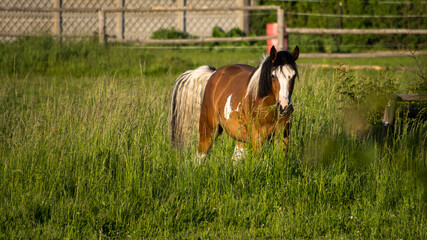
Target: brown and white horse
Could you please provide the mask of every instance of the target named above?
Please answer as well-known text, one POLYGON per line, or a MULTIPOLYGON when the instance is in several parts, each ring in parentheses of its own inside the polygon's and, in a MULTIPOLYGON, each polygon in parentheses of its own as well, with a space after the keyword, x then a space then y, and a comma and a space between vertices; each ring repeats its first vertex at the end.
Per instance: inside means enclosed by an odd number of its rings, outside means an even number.
POLYGON ((262 143, 271 136, 283 130, 283 147, 286 152, 289 139, 289 130, 291 123, 291 116, 294 111, 291 98, 295 80, 298 75, 297 67, 295 62, 299 55, 299 47, 295 48, 292 53, 285 51, 277 52, 274 46, 270 49, 270 55, 262 60, 257 68, 240 64, 224 66, 218 69, 208 66, 202 66, 194 70, 190 70, 179 76, 175 83, 172 94, 169 116, 169 132, 172 144, 176 147, 184 147, 188 145, 198 123, 199 135, 199 142, 197 159, 199 163, 205 157, 215 138, 225 130, 229 135, 237 141, 233 159, 239 159, 243 157, 245 143, 249 141, 252 145, 255 153, 259 151, 262 143))

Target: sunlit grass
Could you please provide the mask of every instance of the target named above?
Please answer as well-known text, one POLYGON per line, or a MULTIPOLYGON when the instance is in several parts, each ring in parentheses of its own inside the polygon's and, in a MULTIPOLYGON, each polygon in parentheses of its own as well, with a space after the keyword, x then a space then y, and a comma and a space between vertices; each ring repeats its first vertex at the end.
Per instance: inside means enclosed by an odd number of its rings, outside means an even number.
MULTIPOLYGON (((300 70, 300 80, 296 83, 294 95, 295 111, 288 154, 285 158, 276 143, 267 144, 261 154, 254 156, 251 152, 242 163, 233 166, 231 158, 235 146, 231 138, 225 135, 218 139, 203 165, 193 165, 195 142, 188 151, 176 152, 168 142, 167 115, 170 89, 179 69, 161 72, 163 55, 153 55, 151 60, 136 66, 135 72, 108 71, 104 74, 84 75, 79 77, 68 74, 47 75, 33 73, 26 77, 23 72, 6 74, 4 68, 0 84, 0 238, 137 238, 279 238, 284 239, 307 238, 384 238, 389 239, 426 238, 427 136, 427 123, 421 119, 407 119, 405 114, 397 115, 396 128, 383 133, 372 130, 369 134, 359 135, 345 129, 346 116, 342 110, 336 89, 339 75, 337 70, 312 69, 304 68, 300 70)), ((196 53, 196 60, 188 65, 198 65, 213 52, 196 53)), ((369 71, 356 71, 355 78, 378 76, 369 71)), ((218 65, 229 60, 219 57, 214 63, 218 65)), ((252 56, 238 62, 253 61, 252 56)), ((404 76, 396 73, 396 78, 401 80, 404 76)))

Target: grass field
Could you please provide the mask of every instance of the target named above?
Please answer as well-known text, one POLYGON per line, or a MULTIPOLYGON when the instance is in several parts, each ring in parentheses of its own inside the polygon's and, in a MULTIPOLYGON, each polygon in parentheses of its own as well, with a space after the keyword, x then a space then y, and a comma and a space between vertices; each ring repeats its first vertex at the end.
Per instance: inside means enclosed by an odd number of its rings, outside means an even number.
MULTIPOLYGON (((243 163, 233 166, 231 158, 234 147, 232 139, 225 135, 219 138, 204 164, 197 166, 192 163, 197 139, 188 151, 176 152, 168 142, 167 118, 169 95, 175 79, 180 73, 203 64, 218 66, 235 63, 256 65, 263 53, 256 49, 171 50, 165 49, 142 49, 130 46, 114 45, 100 47, 93 41, 60 44, 49 38, 30 38, 11 44, 0 44, 0 239, 61 239, 130 238, 239 239, 256 238, 303 239, 308 238, 343 239, 427 239, 427 123, 424 118, 408 118, 403 110, 398 116, 395 128, 384 131, 378 127, 377 116, 370 108, 367 114, 363 105, 376 105, 363 99, 367 89, 353 90, 353 83, 388 91, 391 82, 399 93, 408 92, 412 82, 420 81, 412 58, 321 60, 327 63, 409 67, 412 71, 402 71, 391 68, 386 71, 300 68, 300 79, 296 84, 293 96, 295 107, 289 152, 285 158, 276 143, 267 144, 259 156, 249 154, 243 163), (361 124, 366 116, 370 125, 361 124)), ((311 59, 300 59, 300 63, 313 63, 311 59)), ((418 59, 425 67, 425 56, 418 59)))

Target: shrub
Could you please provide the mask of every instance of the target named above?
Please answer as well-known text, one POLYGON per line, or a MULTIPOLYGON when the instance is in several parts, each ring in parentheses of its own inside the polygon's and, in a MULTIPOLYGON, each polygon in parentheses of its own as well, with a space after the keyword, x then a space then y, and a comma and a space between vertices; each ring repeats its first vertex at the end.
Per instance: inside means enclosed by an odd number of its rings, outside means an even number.
MULTIPOLYGON (((220 38, 223 37, 243 37, 247 35, 240 29, 236 27, 231 29, 227 32, 226 32, 221 28, 219 26, 215 26, 212 31, 212 37, 220 38)), ((213 45, 222 45, 220 46, 229 45, 234 45, 247 46, 251 45, 251 42, 245 41, 244 42, 230 43, 216 43, 213 45)))
POLYGON ((181 31, 178 30, 173 27, 169 29, 166 29, 162 28, 152 33, 151 39, 184 39, 193 38, 188 33, 181 31))
POLYGON ((337 90, 339 94, 339 100, 343 109, 346 114, 346 120, 350 122, 350 125, 356 126, 360 129, 351 129, 351 131, 365 131, 376 125, 380 125, 383 115, 384 107, 390 94, 396 93, 398 87, 398 83, 394 76, 381 73, 377 79, 365 77, 357 78, 345 68, 341 67, 339 73, 337 90), (347 116, 355 116, 352 118, 347 116), (350 121, 356 121, 353 123, 350 121))

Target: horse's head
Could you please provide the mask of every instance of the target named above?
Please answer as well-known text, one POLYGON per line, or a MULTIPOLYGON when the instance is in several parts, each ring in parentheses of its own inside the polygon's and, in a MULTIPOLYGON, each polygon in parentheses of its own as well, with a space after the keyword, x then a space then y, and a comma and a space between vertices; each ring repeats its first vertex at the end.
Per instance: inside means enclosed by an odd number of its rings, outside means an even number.
POLYGON ((265 69, 266 73, 270 73, 271 83, 271 93, 274 94, 280 114, 285 114, 292 109, 292 102, 291 98, 294 87, 295 78, 298 76, 298 72, 297 67, 295 62, 299 56, 299 49, 297 45, 291 54, 287 51, 283 51, 277 52, 275 47, 273 46, 270 51, 270 56, 265 60, 272 62, 265 66, 270 69, 265 69))
POLYGON ((252 100, 261 99, 270 96, 274 96, 280 114, 286 114, 292 107, 292 103, 291 98, 294 86, 295 79, 298 75, 297 67, 295 62, 298 58, 299 54, 299 49, 297 45, 292 53, 285 51, 277 52, 276 48, 273 46, 270 51, 270 56, 268 56, 261 61, 257 69, 252 73, 246 93, 246 96, 251 96, 252 100))

